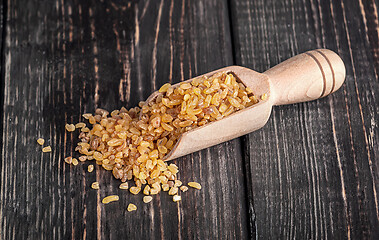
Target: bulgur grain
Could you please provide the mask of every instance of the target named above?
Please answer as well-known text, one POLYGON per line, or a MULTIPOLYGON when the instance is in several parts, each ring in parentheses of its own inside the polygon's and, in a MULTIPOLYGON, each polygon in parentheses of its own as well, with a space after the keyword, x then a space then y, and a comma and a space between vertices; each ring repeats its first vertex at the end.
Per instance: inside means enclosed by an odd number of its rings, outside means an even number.
POLYGON ((93 114, 87 113, 82 115, 84 118, 88 120, 92 115, 93 114))
MULTIPOLYGON (((169 188, 174 187, 174 182, 172 181, 168 181, 168 186, 171 187, 169 188)), ((171 173, 170 171, 169 173, 171 173)))
POLYGON ((121 184, 120 183, 119 188, 122 189, 126 190, 130 187, 128 187, 128 183, 126 182, 121 184))
POLYGON ((69 157, 64 158, 64 161, 68 164, 72 164, 72 157, 71 156, 69 157))
POLYGON ((155 195, 159 193, 161 191, 159 189, 153 188, 151 190, 150 188, 150 193, 151 195, 155 195))
POLYGON ((162 184, 162 190, 164 191, 168 191, 170 188, 168 184, 162 184))
POLYGON ((146 203, 147 203, 151 202, 153 198, 150 196, 144 196, 143 198, 143 202, 146 203))
POLYGON ((93 166, 92 164, 88 166, 88 172, 91 172, 89 173, 93 172, 94 168, 94 164, 93 166))
POLYGON ((75 130, 75 125, 73 124, 66 124, 65 127, 67 131, 71 132, 75 130))
POLYGON ((89 132, 89 128, 88 127, 84 127, 80 129, 82 130, 80 131, 85 132, 89 132))
POLYGON ((166 92, 171 86, 171 84, 169 83, 167 83, 163 85, 159 90, 160 93, 166 92))
POLYGON ((174 195, 173 197, 173 201, 176 202, 180 201, 181 200, 181 196, 177 195, 174 195))
POLYGON ((261 100, 263 100, 263 101, 267 99, 267 94, 266 93, 261 96, 261 100))
POLYGON ((103 204, 107 204, 114 201, 118 201, 119 200, 119 196, 117 195, 112 195, 108 196, 104 198, 103 198, 102 202, 103 204))
POLYGON ((176 187, 180 187, 182 184, 183 183, 179 180, 175 180, 174 183, 175 188, 176 187))
POLYGON ((146 185, 143 191, 143 194, 148 195, 150 194, 150 189, 152 188, 148 185, 146 185))
POLYGON ((127 211, 129 212, 137 210, 137 206, 131 203, 128 205, 127 211))
POLYGON ((38 138, 37 141, 38 144, 42 146, 44 144, 45 140, 42 138, 38 138))
POLYGON ((193 188, 199 189, 200 190, 202 188, 200 184, 196 182, 189 182, 188 185, 189 186, 193 188))
POLYGON ((188 187, 183 185, 183 186, 180 187, 180 189, 182 192, 186 192, 188 189, 188 187))
POLYGON ((91 184, 91 188, 95 189, 99 189, 99 183, 98 182, 94 182, 91 184))
POLYGON ((174 195, 178 193, 178 187, 175 187, 175 186, 171 188, 168 193, 170 195, 174 195))
POLYGON ((131 187, 129 191, 133 194, 135 194, 135 195, 139 193, 141 189, 140 187, 133 187, 135 186, 131 187))
POLYGON ((52 151, 51 146, 46 146, 48 147, 44 147, 42 150, 42 152, 51 152, 52 151))
POLYGON ((86 126, 86 124, 82 122, 78 122, 80 123, 75 124, 75 128, 82 128, 86 126))
POLYGON ((74 166, 78 165, 78 160, 75 158, 72 159, 72 163, 74 166))

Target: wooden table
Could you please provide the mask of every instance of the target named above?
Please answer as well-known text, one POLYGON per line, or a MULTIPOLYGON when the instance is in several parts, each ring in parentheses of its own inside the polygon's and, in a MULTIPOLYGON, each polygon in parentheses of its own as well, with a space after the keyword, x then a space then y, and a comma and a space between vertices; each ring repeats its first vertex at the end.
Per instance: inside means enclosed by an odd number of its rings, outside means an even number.
POLYGON ((2 133, 0 176, 0 239, 217 239, 379 239, 379 208, 378 204, 379 180, 379 65, 378 0, 249 0, 170 0, 127 1, 123 0, 41 0, 37 1, 1 0, 1 31, 2 133), (204 188, 200 191, 192 190, 182 194, 184 200, 175 204, 167 194, 160 194, 149 204, 141 203, 142 195, 133 196, 127 191, 118 189, 119 182, 98 166, 92 174, 87 172, 88 161, 75 167, 64 164, 64 157, 72 154, 76 137, 64 131, 65 122, 79 122, 81 113, 92 112, 97 107, 113 110, 123 106, 132 107, 166 82, 175 83, 226 66, 235 64, 245 66, 261 72, 294 55, 314 48, 329 48, 338 53, 346 63, 347 75, 346 82, 335 94, 313 102, 275 107, 267 125, 260 130, 240 138, 175 160, 180 170, 180 178, 183 182, 198 181, 204 188), (54 150, 50 153, 42 153, 41 148, 36 142, 37 137, 44 137, 54 150), (101 204, 101 199, 108 194, 120 194, 120 201, 107 205, 101 204), (125 210, 131 201, 139 207, 137 211, 130 213, 125 210), (97 191, 90 188, 90 183, 100 181, 101 189, 97 191))

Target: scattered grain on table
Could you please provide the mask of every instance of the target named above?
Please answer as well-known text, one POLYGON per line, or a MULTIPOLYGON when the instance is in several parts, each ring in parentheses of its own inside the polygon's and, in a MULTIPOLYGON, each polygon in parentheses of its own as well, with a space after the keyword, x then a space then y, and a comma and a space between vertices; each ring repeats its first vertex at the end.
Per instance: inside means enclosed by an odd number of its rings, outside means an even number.
POLYGON ((186 192, 188 189, 188 187, 186 186, 181 186, 180 189, 182 192, 186 192))
POLYGON ((180 201, 181 200, 181 196, 177 195, 174 195, 173 197, 173 201, 176 202, 180 201))
POLYGON ((173 195, 177 194, 178 190, 178 187, 175 187, 175 186, 171 188, 168 193, 169 195, 173 195))
POLYGON ((202 188, 200 184, 196 182, 189 182, 188 185, 189 186, 193 188, 199 189, 200 190, 202 188))
POLYGON ((46 146, 48 147, 44 147, 42 150, 42 152, 51 152, 52 151, 51 146, 46 146))
POLYGON ((65 127, 67 131, 72 132, 75 130, 75 125, 73 124, 66 124, 65 127))
POLYGON ((80 129, 82 130, 80 131, 85 132, 89 132, 90 131, 88 127, 84 127, 80 129))
MULTIPOLYGON (((169 195, 173 195, 175 200, 180 198, 176 195, 180 190, 184 192, 188 190, 177 177, 179 170, 177 165, 163 161, 164 157, 173 149, 181 134, 190 130, 221 119, 237 111, 255 104, 259 101, 250 88, 246 88, 231 72, 220 72, 208 77, 199 77, 187 82, 183 82, 174 87, 168 83, 163 85, 159 90, 159 94, 150 102, 140 102, 139 107, 135 107, 128 110, 123 107, 119 110, 115 110, 110 113, 103 109, 96 109, 95 114, 86 113, 81 116, 89 122, 88 126, 82 122, 75 124, 66 124, 66 130, 71 131, 76 128, 80 130, 79 137, 80 141, 75 149, 81 154, 79 161, 95 160, 96 164, 101 166, 106 170, 112 171, 114 177, 121 180, 120 189, 128 189, 133 195, 142 192, 146 195, 155 195, 162 191, 167 191, 169 195), (128 188, 127 184, 131 179, 135 186, 128 188)), ((200 190, 202 185, 192 182, 187 185, 200 190)), ((74 164, 75 160, 71 158, 64 161, 74 164)))
POLYGON ((180 187, 182 184, 183 183, 179 180, 175 180, 174 185, 176 187, 180 187))
POLYGON ((153 196, 144 196, 143 198, 143 202, 146 203, 147 203, 151 202, 153 198, 151 197, 153 196))
POLYGON ((82 128, 86 126, 86 124, 82 122, 78 122, 80 123, 75 124, 75 128, 82 128))
POLYGON ((94 164, 93 166, 92 164, 88 166, 88 172, 91 172, 89 173, 93 172, 94 168, 94 164))
POLYGON ((119 186, 120 189, 127 190, 129 187, 127 182, 123 183, 122 182, 119 186))
POLYGON ((118 201, 119 200, 119 196, 117 195, 112 195, 108 196, 104 198, 103 198, 102 202, 103 204, 107 204, 114 201, 118 201))
POLYGON ((138 194, 141 190, 141 188, 140 187, 136 187, 134 186, 130 188, 129 191, 133 194, 138 194))
POLYGON ((38 138, 37 141, 38 144, 42 146, 45 142, 46 141, 42 138, 38 138))
POLYGON ((70 156, 65 158, 64 157, 64 161, 68 164, 72 164, 72 157, 70 156))
POLYGON ((169 184, 162 184, 162 190, 164 191, 168 191, 170 188, 169 184))
POLYGON ((99 183, 98 182, 94 182, 91 184, 91 188, 95 189, 99 189, 99 183))
POLYGON ((130 203, 127 208, 127 209, 129 212, 137 210, 137 206, 131 203, 130 203))

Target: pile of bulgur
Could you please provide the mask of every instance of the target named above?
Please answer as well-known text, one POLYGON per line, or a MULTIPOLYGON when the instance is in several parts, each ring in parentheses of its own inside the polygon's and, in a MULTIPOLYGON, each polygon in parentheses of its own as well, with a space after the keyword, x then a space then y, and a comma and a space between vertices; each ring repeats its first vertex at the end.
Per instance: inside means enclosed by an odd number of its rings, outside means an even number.
MULTIPOLYGON (((79 161, 93 160, 107 170, 112 171, 114 177, 121 180, 120 189, 129 189, 130 193, 137 194, 142 191, 146 195, 152 195, 157 194, 161 191, 166 191, 173 196, 174 201, 182 200, 178 193, 179 189, 186 192, 189 187, 182 185, 181 181, 177 179, 178 167, 172 163, 168 163, 162 160, 174 147, 181 134, 192 129, 226 117, 234 112, 257 103, 258 99, 253 93, 251 89, 238 82, 236 77, 232 73, 220 72, 208 77, 200 77, 188 82, 183 82, 176 88, 167 83, 159 89, 160 94, 154 99, 148 103, 140 102, 139 106, 128 110, 123 107, 119 110, 115 110, 110 113, 102 109, 97 109, 94 115, 87 113, 82 115, 89 122, 89 126, 82 122, 75 124, 66 124, 66 130, 71 132, 76 129, 80 130, 79 141, 75 150, 81 154, 79 161), (135 186, 129 187, 127 181, 133 180, 135 186)), ((195 182, 191 182, 187 185, 197 189, 201 189, 201 185, 195 182)), ((104 203, 117 200, 119 197, 109 196, 104 203)), ((75 158, 71 157, 64 158, 67 163, 72 164, 75 158)), ((143 202, 150 202, 152 198, 145 197, 143 202)), ((94 166, 90 165, 87 171, 92 172, 94 166)), ((98 183, 92 186, 98 189, 98 183)), ((135 210, 132 204, 129 209, 135 210)))

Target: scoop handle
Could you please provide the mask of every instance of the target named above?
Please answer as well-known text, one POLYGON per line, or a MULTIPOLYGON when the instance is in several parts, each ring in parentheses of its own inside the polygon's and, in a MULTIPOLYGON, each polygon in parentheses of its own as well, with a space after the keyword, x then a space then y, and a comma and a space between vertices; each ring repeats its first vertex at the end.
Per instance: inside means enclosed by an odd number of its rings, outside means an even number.
POLYGON ((326 49, 317 49, 300 54, 285 61, 264 72, 269 77, 271 84, 273 103, 275 105, 282 105, 308 101, 324 97, 334 92, 340 88, 344 81, 346 72, 344 64, 342 60, 337 54, 330 50, 326 49))

